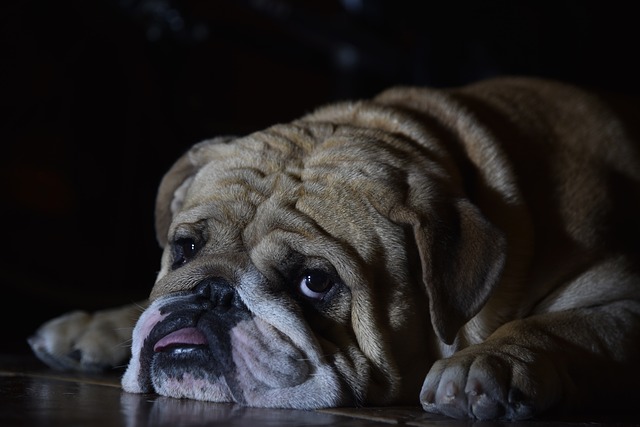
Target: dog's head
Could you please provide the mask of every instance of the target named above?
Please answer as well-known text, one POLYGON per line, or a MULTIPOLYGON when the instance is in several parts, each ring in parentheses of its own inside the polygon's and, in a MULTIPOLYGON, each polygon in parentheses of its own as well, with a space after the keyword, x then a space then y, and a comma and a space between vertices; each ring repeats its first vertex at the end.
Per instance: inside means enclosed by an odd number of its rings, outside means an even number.
POLYGON ((159 189, 156 216, 158 238, 164 249, 161 270, 151 294, 152 305, 142 314, 133 334, 132 358, 122 382, 125 390, 268 407, 314 408, 350 404, 383 404, 415 402, 437 340, 451 344, 458 329, 482 307, 496 281, 503 264, 502 238, 465 197, 450 158, 426 136, 420 140, 399 121, 392 110, 373 104, 347 104, 322 110, 293 124, 276 126, 243 138, 220 138, 198 144, 180 159, 164 178, 159 189))

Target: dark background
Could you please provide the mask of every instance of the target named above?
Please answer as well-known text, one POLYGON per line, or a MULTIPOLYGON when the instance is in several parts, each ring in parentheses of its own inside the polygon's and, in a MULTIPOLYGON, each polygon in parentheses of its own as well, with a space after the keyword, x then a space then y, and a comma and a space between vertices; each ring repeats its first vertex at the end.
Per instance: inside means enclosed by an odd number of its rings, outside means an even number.
POLYGON ((4 0, 0 7, 0 101, 1 105, 0 204, 1 219, 0 290, 1 333, 0 350, 26 351, 25 338, 44 320, 75 308, 95 309, 135 301, 147 296, 158 268, 160 253, 153 234, 153 204, 158 181, 174 160, 194 142, 220 134, 244 134, 278 122, 287 122, 328 101, 369 96, 392 84, 451 86, 501 74, 524 74, 550 77, 623 93, 639 94, 638 27, 634 2, 549 1, 487 1, 315 0, 311 1, 275 0, 90 0, 4 0))

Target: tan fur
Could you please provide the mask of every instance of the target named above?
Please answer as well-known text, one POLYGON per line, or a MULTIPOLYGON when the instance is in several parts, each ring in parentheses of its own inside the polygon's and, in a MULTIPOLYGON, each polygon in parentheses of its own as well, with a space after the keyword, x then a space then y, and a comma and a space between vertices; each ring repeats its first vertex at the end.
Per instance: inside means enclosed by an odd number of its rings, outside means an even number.
MULTIPOLYGON (((150 298, 158 304, 168 295, 188 291, 211 275, 229 280, 255 316, 272 325, 318 359, 316 369, 328 369, 343 379, 353 402, 381 405, 421 402, 425 410, 457 417, 522 419, 549 410, 593 402, 614 391, 627 396, 640 379, 640 279, 639 270, 640 156, 635 125, 601 97, 564 85, 539 79, 496 79, 457 89, 393 88, 370 100, 329 105, 289 124, 278 125, 242 138, 221 138, 200 143, 176 162, 159 187, 156 220, 158 240, 165 249, 161 271, 150 298), (303 259, 307 268, 331 268, 345 286, 315 314, 300 316, 294 299, 282 291, 283 272, 294 259, 303 259), (204 244, 197 257, 179 269, 172 268, 172 243, 183 234, 200 238, 204 244), (318 349, 300 336, 318 333, 318 349), (288 317, 277 317, 278 303, 288 317)), ((347 404, 350 400, 327 379, 326 389, 300 388, 302 396, 326 392, 333 397, 317 406, 347 404)), ((138 365, 131 364, 124 387, 137 391, 138 365)), ((283 391, 281 405, 296 407, 297 392, 283 391)), ((267 399, 254 404, 278 406, 267 399)))

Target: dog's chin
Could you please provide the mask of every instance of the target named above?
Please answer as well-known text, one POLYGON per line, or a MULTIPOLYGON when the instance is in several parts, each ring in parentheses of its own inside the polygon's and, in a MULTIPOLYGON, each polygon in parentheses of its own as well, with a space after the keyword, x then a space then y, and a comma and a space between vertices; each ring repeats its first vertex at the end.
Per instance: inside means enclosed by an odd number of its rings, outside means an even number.
POLYGON ((150 371, 150 380, 155 391, 159 394, 170 397, 220 402, 234 402, 238 400, 232 394, 224 376, 212 374, 210 367, 216 365, 215 359, 207 346, 200 345, 188 346, 177 346, 154 354, 150 371))

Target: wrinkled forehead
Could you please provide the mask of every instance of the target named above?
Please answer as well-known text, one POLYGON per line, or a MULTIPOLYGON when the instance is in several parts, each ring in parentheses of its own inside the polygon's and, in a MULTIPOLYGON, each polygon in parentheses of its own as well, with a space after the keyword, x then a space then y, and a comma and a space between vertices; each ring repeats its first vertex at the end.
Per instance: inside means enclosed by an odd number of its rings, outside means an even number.
POLYGON ((310 137, 288 127, 276 127, 236 140, 231 143, 212 146, 207 154, 207 163, 198 171, 187 193, 185 209, 209 201, 242 201, 257 205, 275 193, 283 195, 295 191, 299 184, 304 159, 313 146, 319 142, 316 138, 310 141, 310 137))
POLYGON ((301 215, 295 211, 296 200, 301 193, 302 150, 296 149, 293 142, 282 137, 258 134, 251 137, 237 140, 229 144, 213 146, 207 153, 207 161, 191 180, 179 212, 174 216, 169 233, 174 238, 179 237, 181 228, 185 233, 206 234, 205 238, 222 251, 228 248, 245 251, 256 245, 256 240, 279 227, 285 227, 283 220, 301 215))
POLYGON ((295 205, 296 196, 300 194, 301 183, 299 172, 292 170, 265 170, 258 166, 243 164, 230 165, 220 161, 212 161, 197 174, 187 193, 183 207, 183 212, 190 211, 192 216, 211 216, 219 222, 244 226, 255 217, 262 207, 269 205, 275 208, 295 205))
MULTIPOLYGON (((307 127, 277 126, 237 140, 230 144, 213 146, 208 154, 208 163, 198 171, 186 194, 182 210, 189 210, 208 205, 216 211, 220 221, 239 222, 240 227, 255 216, 264 207, 271 207, 271 210, 296 209, 321 221, 337 219, 330 211, 353 210, 366 214, 363 210, 370 203, 393 206, 403 198, 408 185, 428 170, 439 170, 432 164, 416 164, 414 170, 407 169, 407 157, 417 157, 391 135, 343 126, 330 128, 315 124, 307 127)), ((383 212, 390 207, 378 206, 383 212)))

